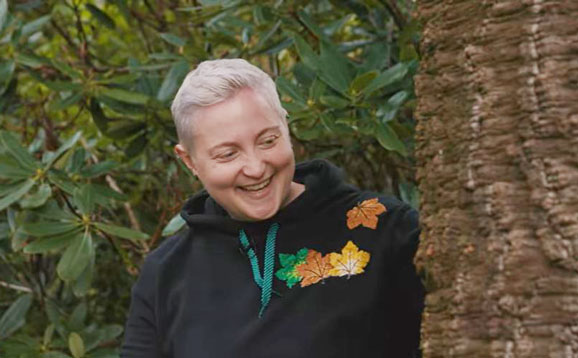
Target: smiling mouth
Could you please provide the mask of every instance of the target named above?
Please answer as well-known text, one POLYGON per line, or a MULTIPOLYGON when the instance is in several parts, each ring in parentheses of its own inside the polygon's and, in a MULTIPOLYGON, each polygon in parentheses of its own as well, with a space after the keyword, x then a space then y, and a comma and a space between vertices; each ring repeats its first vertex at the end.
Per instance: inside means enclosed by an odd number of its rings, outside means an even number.
POLYGON ((248 191, 258 191, 266 187, 271 183, 272 177, 269 177, 268 179, 260 183, 253 185, 245 186, 243 186, 239 187, 243 190, 248 191))

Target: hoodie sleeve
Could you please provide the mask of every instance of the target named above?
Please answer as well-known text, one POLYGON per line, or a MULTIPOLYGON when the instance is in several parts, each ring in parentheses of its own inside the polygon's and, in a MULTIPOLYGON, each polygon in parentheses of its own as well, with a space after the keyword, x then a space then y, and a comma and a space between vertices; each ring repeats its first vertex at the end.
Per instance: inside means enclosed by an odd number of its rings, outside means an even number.
POLYGON ((391 309, 389 327, 392 351, 391 357, 404 357, 413 358, 422 357, 419 349, 421 317, 424 306, 424 288, 420 278, 418 277, 413 261, 414 256, 418 247, 420 231, 417 211, 404 204, 400 209, 399 218, 396 223, 394 239, 392 250, 392 271, 391 290, 393 294, 390 298, 389 306, 391 309))
POLYGON ((132 289, 131 301, 128 319, 126 325, 125 334, 120 356, 122 358, 161 358, 161 356, 158 343, 159 339, 157 323, 155 312, 155 295, 154 290, 156 279, 157 266, 153 260, 153 257, 148 257, 142 267, 140 276, 132 289))

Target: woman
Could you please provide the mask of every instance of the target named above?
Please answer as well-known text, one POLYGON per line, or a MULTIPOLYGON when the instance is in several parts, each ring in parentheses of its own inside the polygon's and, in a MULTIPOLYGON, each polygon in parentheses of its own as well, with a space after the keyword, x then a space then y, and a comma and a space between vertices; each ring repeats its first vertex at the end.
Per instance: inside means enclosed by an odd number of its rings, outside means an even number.
POLYGON ((419 328, 423 299, 423 289, 412 262, 419 236, 416 212, 396 199, 360 190, 344 182, 341 171, 327 161, 315 160, 295 166, 285 111, 281 106, 274 83, 267 74, 242 59, 204 61, 186 77, 173 102, 172 110, 179 138, 175 151, 191 171, 201 180, 205 189, 187 202, 181 212, 189 227, 180 234, 167 240, 147 257, 134 289, 121 357, 413 357, 418 355, 419 328))

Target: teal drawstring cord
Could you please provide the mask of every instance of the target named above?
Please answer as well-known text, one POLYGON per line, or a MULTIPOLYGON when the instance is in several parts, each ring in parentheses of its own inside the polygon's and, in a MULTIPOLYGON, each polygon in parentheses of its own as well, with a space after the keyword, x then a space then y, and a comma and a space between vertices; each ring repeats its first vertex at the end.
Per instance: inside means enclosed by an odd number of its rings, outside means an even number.
POLYGON ((263 276, 260 272, 258 258, 253 248, 251 248, 245 231, 241 229, 239 233, 239 238, 241 243, 249 258, 252 270, 254 281, 261 290, 261 307, 259 313, 259 318, 261 318, 271 298, 274 267, 275 261, 275 243, 277 234, 279 227, 278 223, 273 223, 270 227, 267 234, 265 249, 263 276))

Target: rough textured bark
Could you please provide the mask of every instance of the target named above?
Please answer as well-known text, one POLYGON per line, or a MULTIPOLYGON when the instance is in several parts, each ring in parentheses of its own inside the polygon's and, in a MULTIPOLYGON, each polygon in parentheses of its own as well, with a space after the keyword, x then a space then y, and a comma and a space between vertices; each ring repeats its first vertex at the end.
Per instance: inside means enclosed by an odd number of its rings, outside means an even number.
POLYGON ((525 357, 578 358, 578 0, 420 0, 417 13, 424 23, 421 70, 416 79, 418 128, 417 151, 421 201, 422 241, 417 257, 418 267, 424 272, 429 290, 422 328, 423 357, 525 357))

